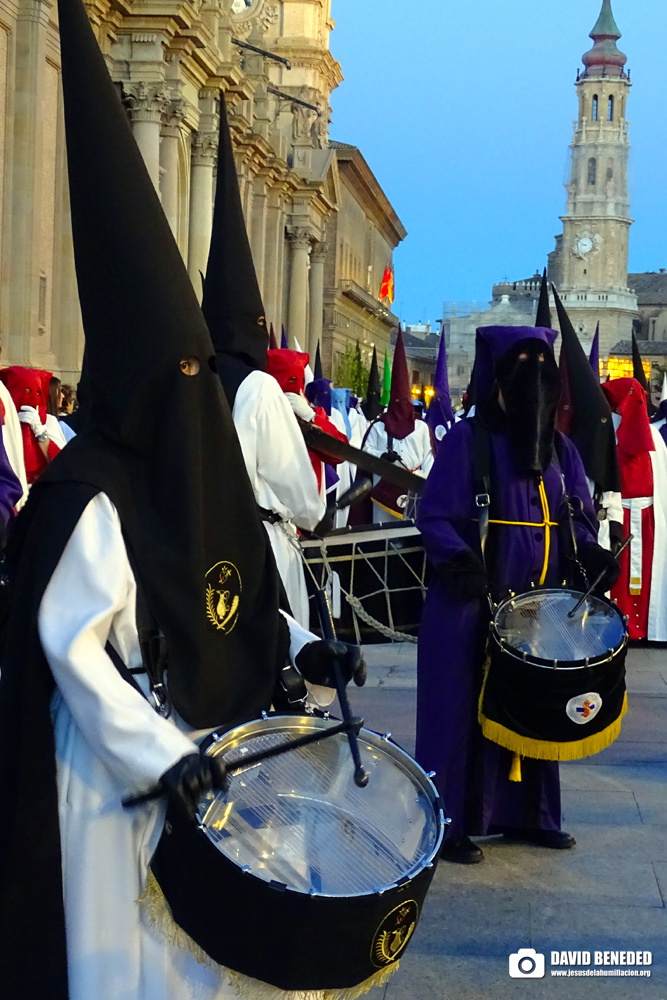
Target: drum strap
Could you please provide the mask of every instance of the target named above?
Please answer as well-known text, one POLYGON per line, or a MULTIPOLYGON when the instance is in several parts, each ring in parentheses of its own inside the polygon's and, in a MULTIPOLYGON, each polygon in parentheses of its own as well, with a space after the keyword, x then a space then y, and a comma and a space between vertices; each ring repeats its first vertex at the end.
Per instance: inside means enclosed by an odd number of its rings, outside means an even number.
POLYGON ((485 552, 489 527, 489 515, 491 499, 490 494, 490 470, 491 466, 490 451, 490 439, 488 429, 477 413, 472 419, 473 435, 473 461, 475 496, 475 501, 478 512, 478 517, 481 553, 483 562, 485 561, 485 552))

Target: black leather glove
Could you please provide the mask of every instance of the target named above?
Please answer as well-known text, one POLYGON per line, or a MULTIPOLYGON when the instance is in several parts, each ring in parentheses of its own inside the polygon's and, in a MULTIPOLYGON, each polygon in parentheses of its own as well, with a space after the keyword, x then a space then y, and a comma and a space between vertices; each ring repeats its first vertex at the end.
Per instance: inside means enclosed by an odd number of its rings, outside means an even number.
POLYGON ((620 577, 620 566, 612 553, 596 543, 589 542, 579 548, 579 558, 586 572, 590 586, 600 573, 605 573, 595 592, 601 595, 612 588, 620 577))
POLYGON ((400 456, 392 449, 390 449, 381 455, 381 459, 388 462, 393 463, 400 462, 400 456))
POLYGON ((170 800, 194 820, 198 804, 203 795, 210 791, 218 791, 226 789, 228 783, 225 768, 221 761, 216 758, 193 752, 182 758, 161 776, 160 781, 170 800))
POLYGON ((614 551, 622 545, 625 539, 624 525, 620 523, 612 520, 609 520, 609 529, 612 552, 614 551))
POLYGON ((441 569, 441 573, 451 589, 460 597, 466 600, 484 597, 488 591, 488 580, 485 568, 479 556, 470 549, 466 549, 459 553, 441 569))
POLYGON ((305 680, 313 684, 329 687, 336 687, 332 664, 338 660, 345 685, 352 679, 359 688, 365 684, 367 668, 361 647, 336 640, 320 640, 307 643, 295 657, 295 664, 305 680))

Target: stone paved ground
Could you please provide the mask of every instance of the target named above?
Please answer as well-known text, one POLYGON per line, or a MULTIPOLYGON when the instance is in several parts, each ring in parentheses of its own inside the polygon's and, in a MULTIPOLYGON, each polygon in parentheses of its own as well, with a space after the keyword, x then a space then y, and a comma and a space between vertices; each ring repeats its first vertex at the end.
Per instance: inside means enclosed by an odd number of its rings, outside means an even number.
MULTIPOLYGON (((598 756, 560 767, 563 792, 563 827, 574 834, 578 844, 572 851, 556 852, 506 843, 495 837, 481 841, 486 857, 484 864, 470 867, 440 864, 417 931, 398 972, 377 1000, 514 1000, 515 996, 531 1000, 571 1000, 605 998, 667 1000, 667 648, 632 649, 628 661, 629 710, 619 741, 598 756), (651 979, 606 978, 556 979, 549 975, 550 950, 652 950, 654 958, 651 979), (547 954, 547 975, 544 979, 514 980, 508 976, 508 955, 520 948, 532 948, 547 954)), ((354 708, 365 717, 368 728, 387 731, 411 753, 414 749, 416 682, 416 646, 404 644, 366 647, 370 678, 365 688, 350 691, 354 708)))

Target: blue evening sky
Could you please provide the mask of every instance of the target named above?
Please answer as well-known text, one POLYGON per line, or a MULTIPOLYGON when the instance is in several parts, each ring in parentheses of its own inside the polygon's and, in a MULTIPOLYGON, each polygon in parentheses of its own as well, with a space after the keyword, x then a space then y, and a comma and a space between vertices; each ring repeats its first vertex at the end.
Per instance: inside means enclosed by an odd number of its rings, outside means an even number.
MULTIPOLYGON (((333 0, 332 53, 341 63, 345 79, 333 96, 332 138, 358 145, 409 233, 395 254, 396 312, 406 323, 440 318, 443 300, 488 302, 494 281, 527 277, 545 265, 565 206, 564 175, 577 105, 574 83, 582 55, 592 44, 588 36, 598 16, 602 0, 333 0)), ((618 47, 627 54, 633 85, 628 103, 633 176, 630 272, 667 268, 667 5, 664 0, 611 0, 622 38, 618 47)))

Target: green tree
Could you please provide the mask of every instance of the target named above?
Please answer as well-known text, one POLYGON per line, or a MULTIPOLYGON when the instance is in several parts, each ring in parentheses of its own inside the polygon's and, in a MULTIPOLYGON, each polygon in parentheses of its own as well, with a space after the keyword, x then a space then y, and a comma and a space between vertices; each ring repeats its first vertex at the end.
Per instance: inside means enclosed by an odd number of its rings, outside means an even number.
POLYGON ((350 388, 353 394, 361 398, 365 397, 370 371, 363 363, 359 341, 354 345, 348 343, 345 349, 335 373, 335 384, 339 387, 350 388))

